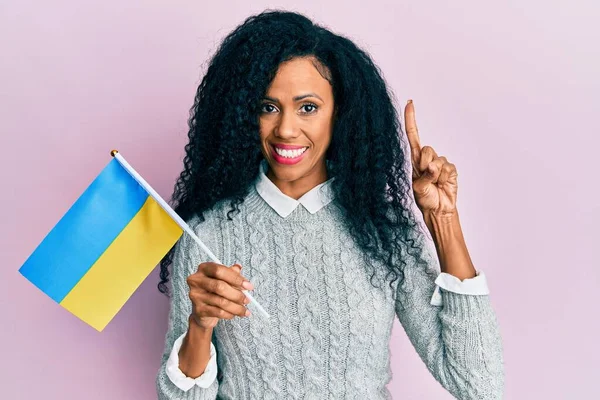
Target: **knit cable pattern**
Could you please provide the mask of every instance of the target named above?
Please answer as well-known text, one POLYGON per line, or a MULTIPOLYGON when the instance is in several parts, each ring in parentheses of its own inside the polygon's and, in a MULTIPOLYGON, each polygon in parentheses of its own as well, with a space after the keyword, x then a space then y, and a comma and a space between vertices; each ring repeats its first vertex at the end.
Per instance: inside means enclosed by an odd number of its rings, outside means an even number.
MULTIPOLYGON (((297 305, 299 315, 303 316, 300 320, 299 330, 302 343, 302 351, 301 356, 305 374, 304 388, 307 398, 317 398, 322 397, 325 377, 323 373, 323 342, 322 333, 318 330, 319 325, 318 294, 316 286, 317 270, 311 261, 310 252, 310 244, 316 240, 315 233, 315 227, 310 224, 302 224, 300 229, 296 229, 293 238, 293 264, 295 268, 298 296, 297 305)), ((303 208, 295 211, 306 212, 303 208)))
POLYGON ((279 325, 279 331, 281 347, 281 351, 280 355, 282 359, 283 367, 282 375, 284 375, 285 388, 284 394, 286 399, 294 400, 301 398, 302 390, 302 380, 300 377, 302 370, 297 363, 300 358, 300 338, 297 329, 299 322, 299 317, 297 312, 293 312, 291 306, 297 297, 297 291, 295 290, 296 278, 289 266, 288 259, 288 255, 291 250, 291 244, 288 244, 288 239, 292 236, 287 232, 290 228, 280 225, 275 228, 279 231, 286 229, 286 231, 279 235, 274 235, 276 264, 283 267, 276 269, 275 273, 281 289, 279 293, 279 301, 276 302, 279 325))
MULTIPOLYGON (((246 219, 246 227, 250 230, 249 239, 250 262, 253 273, 252 281, 256 288, 253 295, 262 306, 270 310, 274 308, 275 304, 273 294, 278 292, 280 288, 276 282, 272 267, 274 260, 273 253, 269 249, 268 241, 270 238, 267 225, 258 213, 248 213, 246 219)), ((258 313, 258 311, 254 311, 256 320, 249 323, 250 331, 259 361, 262 380, 263 391, 260 398, 271 399, 282 399, 283 389, 280 384, 279 377, 280 366, 276 363, 277 353, 274 341, 275 333, 278 329, 277 316, 268 320, 258 313)))
MULTIPOLYGON (((328 398, 341 399, 346 397, 348 382, 345 377, 350 342, 349 323, 349 305, 347 301, 346 287, 343 283, 343 268, 335 268, 324 275, 326 285, 329 322, 329 335, 330 345, 328 355, 329 360, 328 379, 328 398)), ((329 232, 323 231, 320 238, 322 245, 322 265, 335 265, 335 260, 341 259, 341 249, 335 242, 335 237, 329 232)))
POLYGON ((164 366, 175 339, 187 329, 187 318, 191 309, 186 278, 200 262, 208 260, 195 243, 184 236, 178 243, 173 268, 173 294, 164 351, 157 379, 157 390, 160 399, 214 400, 283 399, 354 399, 387 400, 391 396, 386 386, 391 378, 389 347, 393 322, 397 316, 414 348, 435 380, 457 399, 502 399, 504 387, 504 369, 499 329, 489 295, 464 295, 441 290, 443 306, 430 305, 439 268, 436 258, 429 258, 427 269, 407 261, 403 287, 409 294, 400 297, 397 284, 391 287, 381 279, 373 279, 380 287, 373 287, 370 279, 373 272, 365 266, 361 251, 354 243, 332 203, 312 214, 301 205, 283 219, 252 189, 232 221, 225 220, 229 204, 222 203, 195 229, 210 249, 226 263, 241 262, 243 274, 255 284, 253 295, 271 315, 271 319, 264 319, 250 303, 253 316, 219 321, 214 331, 220 380, 205 389, 196 386, 185 392, 175 386, 164 373, 164 366))

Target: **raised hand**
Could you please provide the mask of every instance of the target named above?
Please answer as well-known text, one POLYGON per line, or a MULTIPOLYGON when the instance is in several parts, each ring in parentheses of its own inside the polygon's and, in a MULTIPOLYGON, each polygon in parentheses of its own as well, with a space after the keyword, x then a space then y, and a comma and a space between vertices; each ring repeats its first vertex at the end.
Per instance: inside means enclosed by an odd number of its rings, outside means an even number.
POLYGON ((447 161, 446 157, 437 155, 436 151, 430 146, 421 147, 415 116, 414 103, 409 99, 404 111, 406 131, 411 150, 413 192, 417 204, 422 213, 444 217, 456 214, 457 182, 457 171, 455 165, 447 161))

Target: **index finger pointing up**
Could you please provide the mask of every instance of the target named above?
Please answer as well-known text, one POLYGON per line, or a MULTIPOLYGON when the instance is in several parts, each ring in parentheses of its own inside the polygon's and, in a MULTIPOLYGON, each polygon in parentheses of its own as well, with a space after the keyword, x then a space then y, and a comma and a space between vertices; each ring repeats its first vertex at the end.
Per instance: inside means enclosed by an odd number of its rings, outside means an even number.
POLYGON ((417 126, 416 124, 414 106, 412 100, 409 100, 406 106, 404 111, 405 123, 405 127, 409 144, 411 149, 411 158, 413 162, 413 166, 419 164, 420 155, 421 149, 417 126))

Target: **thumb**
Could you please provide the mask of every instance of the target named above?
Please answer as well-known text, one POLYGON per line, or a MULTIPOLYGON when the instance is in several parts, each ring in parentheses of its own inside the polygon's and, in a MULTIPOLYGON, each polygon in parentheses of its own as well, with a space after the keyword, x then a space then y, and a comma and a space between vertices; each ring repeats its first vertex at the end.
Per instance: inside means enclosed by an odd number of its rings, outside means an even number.
POLYGON ((421 178, 424 182, 431 183, 432 183, 436 180, 437 170, 438 167, 434 164, 432 163, 428 165, 421 178))
POLYGON ((413 182, 413 189, 416 194, 423 196, 427 194, 431 187, 431 184, 436 180, 436 176, 435 167, 431 163, 422 173, 420 177, 413 182))
POLYGON ((236 270, 236 272, 240 273, 242 268, 242 266, 238 263, 234 263, 236 264, 233 264, 231 268, 236 270))

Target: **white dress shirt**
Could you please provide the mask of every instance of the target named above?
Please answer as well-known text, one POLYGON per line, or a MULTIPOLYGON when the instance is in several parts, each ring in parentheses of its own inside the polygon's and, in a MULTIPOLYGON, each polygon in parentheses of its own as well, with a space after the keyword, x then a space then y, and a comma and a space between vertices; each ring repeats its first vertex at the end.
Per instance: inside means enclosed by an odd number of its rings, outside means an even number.
MULTIPOLYGON (((314 214, 333 200, 333 193, 329 185, 335 178, 330 179, 316 186, 302 196, 297 200, 286 195, 266 176, 268 164, 264 158, 260 164, 259 175, 255 185, 257 191, 262 198, 283 218, 287 217, 301 203, 310 213, 314 214)), ((216 349, 211 341, 210 348, 210 358, 207 367, 202 375, 196 378, 186 377, 179 368, 179 360, 178 353, 186 333, 185 331, 175 342, 166 366, 166 373, 173 383, 184 391, 189 391, 195 384, 205 389, 212 384, 217 375, 216 349)), ((442 306, 443 304, 440 288, 449 291, 462 294, 479 295, 490 294, 485 275, 482 271, 476 271, 476 276, 462 281, 455 276, 447 273, 441 272, 435 280, 436 286, 430 302, 433 306, 442 306)))

